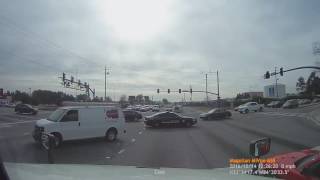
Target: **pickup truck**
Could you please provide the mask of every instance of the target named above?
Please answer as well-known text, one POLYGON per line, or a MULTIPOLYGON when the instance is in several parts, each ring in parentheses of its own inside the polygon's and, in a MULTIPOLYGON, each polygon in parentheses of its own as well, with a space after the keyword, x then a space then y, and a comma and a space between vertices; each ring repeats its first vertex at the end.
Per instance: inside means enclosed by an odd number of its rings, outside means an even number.
POLYGON ((248 102, 244 104, 239 106, 238 109, 239 112, 241 113, 245 113, 254 112, 263 111, 263 105, 261 105, 255 102, 248 102))

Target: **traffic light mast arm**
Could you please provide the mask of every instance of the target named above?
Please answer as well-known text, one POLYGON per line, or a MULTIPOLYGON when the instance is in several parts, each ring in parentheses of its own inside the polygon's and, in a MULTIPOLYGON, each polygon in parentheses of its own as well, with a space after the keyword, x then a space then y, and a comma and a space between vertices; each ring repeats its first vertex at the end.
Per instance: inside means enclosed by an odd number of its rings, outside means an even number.
MULTIPOLYGON (((320 67, 314 66, 301 66, 303 67, 299 67, 286 70, 283 70, 283 72, 287 72, 301 69, 316 69, 320 70, 320 67)), ((281 73, 279 72, 274 72, 269 74, 271 75, 269 76, 273 76, 279 74, 281 73)))

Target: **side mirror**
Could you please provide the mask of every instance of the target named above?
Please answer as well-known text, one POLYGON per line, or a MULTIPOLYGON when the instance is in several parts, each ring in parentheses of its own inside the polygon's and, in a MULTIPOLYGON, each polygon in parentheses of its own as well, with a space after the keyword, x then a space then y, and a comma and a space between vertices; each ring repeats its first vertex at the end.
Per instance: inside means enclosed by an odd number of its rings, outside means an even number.
POLYGON ((251 156, 257 157, 262 156, 266 154, 270 151, 271 142, 271 138, 261 138, 263 139, 256 140, 251 142, 250 144, 249 151, 251 152, 249 152, 251 156))

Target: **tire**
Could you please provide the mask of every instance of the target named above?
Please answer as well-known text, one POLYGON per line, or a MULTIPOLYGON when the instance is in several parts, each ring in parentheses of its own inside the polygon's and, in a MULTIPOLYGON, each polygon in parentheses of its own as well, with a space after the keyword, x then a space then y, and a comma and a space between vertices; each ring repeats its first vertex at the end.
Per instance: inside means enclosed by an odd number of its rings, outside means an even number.
POLYGON ((248 114, 249 112, 248 108, 247 110, 246 108, 245 113, 248 114))
POLYGON ((106 134, 106 137, 107 141, 112 142, 116 140, 117 138, 117 131, 114 129, 109 129, 106 134))
POLYGON ((153 125, 153 127, 159 127, 160 125, 160 123, 159 122, 155 122, 153 125))
POLYGON ((189 121, 186 121, 185 124, 186 127, 191 127, 192 125, 193 124, 189 121))
POLYGON ((55 145, 54 143, 54 148, 56 148, 60 146, 61 146, 62 142, 62 136, 58 133, 52 133, 52 134, 54 137, 55 145))

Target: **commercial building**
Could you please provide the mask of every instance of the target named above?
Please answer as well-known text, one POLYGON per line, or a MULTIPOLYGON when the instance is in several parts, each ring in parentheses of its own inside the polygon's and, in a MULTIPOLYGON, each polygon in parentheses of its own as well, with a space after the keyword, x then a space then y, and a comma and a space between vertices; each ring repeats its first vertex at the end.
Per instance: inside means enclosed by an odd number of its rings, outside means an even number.
POLYGON ((264 86, 264 97, 271 98, 281 98, 286 96, 286 88, 284 84, 278 84, 280 83, 276 84, 275 84, 264 86))
POLYGON ((257 97, 263 97, 263 92, 256 92, 252 91, 250 92, 245 92, 240 94, 244 97, 246 97, 252 99, 252 98, 257 97))

